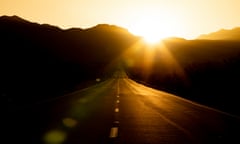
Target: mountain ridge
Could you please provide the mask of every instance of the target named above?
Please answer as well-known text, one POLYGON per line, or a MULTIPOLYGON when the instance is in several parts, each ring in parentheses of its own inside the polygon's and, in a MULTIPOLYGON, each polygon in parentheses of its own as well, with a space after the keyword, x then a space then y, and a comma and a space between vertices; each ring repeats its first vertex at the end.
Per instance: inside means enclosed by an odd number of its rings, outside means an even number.
POLYGON ((215 40, 240 40, 240 27, 235 27, 231 29, 221 29, 215 32, 212 32, 208 34, 203 34, 196 38, 199 39, 215 40))
POLYGON ((122 31, 126 31, 125 32, 130 34, 130 32, 125 28, 115 25, 108 24, 102 23, 104 24, 98 24, 94 26, 88 28, 74 27, 69 28, 65 29, 58 26, 45 23, 41 24, 37 22, 33 22, 25 19, 19 16, 15 15, 9 16, 5 15, 1 15, 3 16, 0 16, 0 20, 2 21, 6 21, 22 23, 29 24, 33 24, 37 25, 50 27, 54 27, 63 31, 85 31, 95 29, 106 29, 104 30, 113 29, 118 29, 122 31))

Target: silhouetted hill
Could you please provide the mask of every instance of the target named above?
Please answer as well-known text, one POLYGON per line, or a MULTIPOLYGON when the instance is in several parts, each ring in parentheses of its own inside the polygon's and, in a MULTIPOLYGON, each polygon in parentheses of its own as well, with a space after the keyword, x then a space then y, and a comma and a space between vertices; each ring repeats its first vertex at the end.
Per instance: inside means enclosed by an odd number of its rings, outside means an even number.
POLYGON ((93 80, 98 77, 102 78, 111 73, 112 66, 120 56, 122 52, 138 39, 133 36, 125 29, 115 26, 105 24, 103 25, 98 25, 92 28, 86 29, 75 28, 64 30, 58 27, 47 24, 40 24, 31 22, 23 19, 17 16, 2 16, 0 19, 0 42, 1 46, 0 51, 0 64, 1 70, 0 81, 1 87, 0 92, 3 99, 12 103, 27 102, 27 101, 31 102, 46 98, 52 97, 63 94, 64 91, 68 91, 76 87, 80 83, 85 83, 86 81, 93 80))
POLYGON ((197 39, 202 39, 217 40, 240 40, 240 27, 237 27, 232 29, 226 30, 228 29, 222 29, 218 31, 207 34, 200 35, 197 39))

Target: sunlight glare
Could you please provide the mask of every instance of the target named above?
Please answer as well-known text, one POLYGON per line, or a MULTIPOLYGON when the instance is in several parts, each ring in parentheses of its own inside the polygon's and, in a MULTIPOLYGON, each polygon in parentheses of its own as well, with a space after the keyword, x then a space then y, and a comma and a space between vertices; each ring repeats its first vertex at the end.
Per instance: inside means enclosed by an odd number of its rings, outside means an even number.
POLYGON ((173 36, 176 31, 175 29, 174 31, 174 27, 175 23, 169 18, 173 18, 170 15, 160 16, 153 13, 147 13, 145 14, 140 16, 135 22, 129 29, 130 32, 136 35, 143 37, 144 41, 151 44, 160 42, 162 39, 173 36))

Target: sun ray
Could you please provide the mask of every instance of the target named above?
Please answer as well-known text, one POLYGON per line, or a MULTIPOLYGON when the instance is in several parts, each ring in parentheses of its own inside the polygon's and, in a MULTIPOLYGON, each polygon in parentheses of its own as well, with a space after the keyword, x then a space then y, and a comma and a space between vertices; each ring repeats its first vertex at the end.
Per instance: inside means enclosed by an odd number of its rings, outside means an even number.
MULTIPOLYGON (((180 78, 183 84, 184 85, 188 85, 189 81, 187 76, 184 70, 175 58, 171 53, 164 40, 156 44, 152 45, 146 43, 141 39, 135 43, 126 50, 122 55, 124 60, 125 66, 129 67, 131 69, 138 71, 137 73, 141 75, 144 79, 146 81, 148 81, 152 74, 159 66, 163 69, 165 74, 168 74, 174 76, 174 75, 180 78)), ((161 75, 161 73, 158 74, 161 75)))

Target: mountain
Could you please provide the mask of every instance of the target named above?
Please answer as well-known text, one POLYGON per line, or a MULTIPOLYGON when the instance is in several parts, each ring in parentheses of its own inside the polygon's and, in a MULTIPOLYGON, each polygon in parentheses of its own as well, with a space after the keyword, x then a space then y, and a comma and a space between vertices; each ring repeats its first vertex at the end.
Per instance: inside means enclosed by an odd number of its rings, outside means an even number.
POLYGON ((39 99, 54 97, 61 94, 66 91, 69 91, 75 88, 81 83, 85 83, 90 80, 94 80, 98 77, 103 78, 108 75, 110 75, 114 68, 122 53, 135 42, 138 38, 132 35, 125 29, 113 25, 101 24, 88 29, 74 28, 64 30, 58 27, 47 24, 41 24, 29 21, 17 16, 0 16, 0 65, 1 69, 0 80, 0 94, 4 100, 15 104, 20 102, 35 101, 39 99))
POLYGON ((240 27, 237 27, 235 28, 227 30, 229 29, 222 29, 218 31, 207 34, 200 35, 197 39, 201 39, 216 40, 240 40, 240 27))

